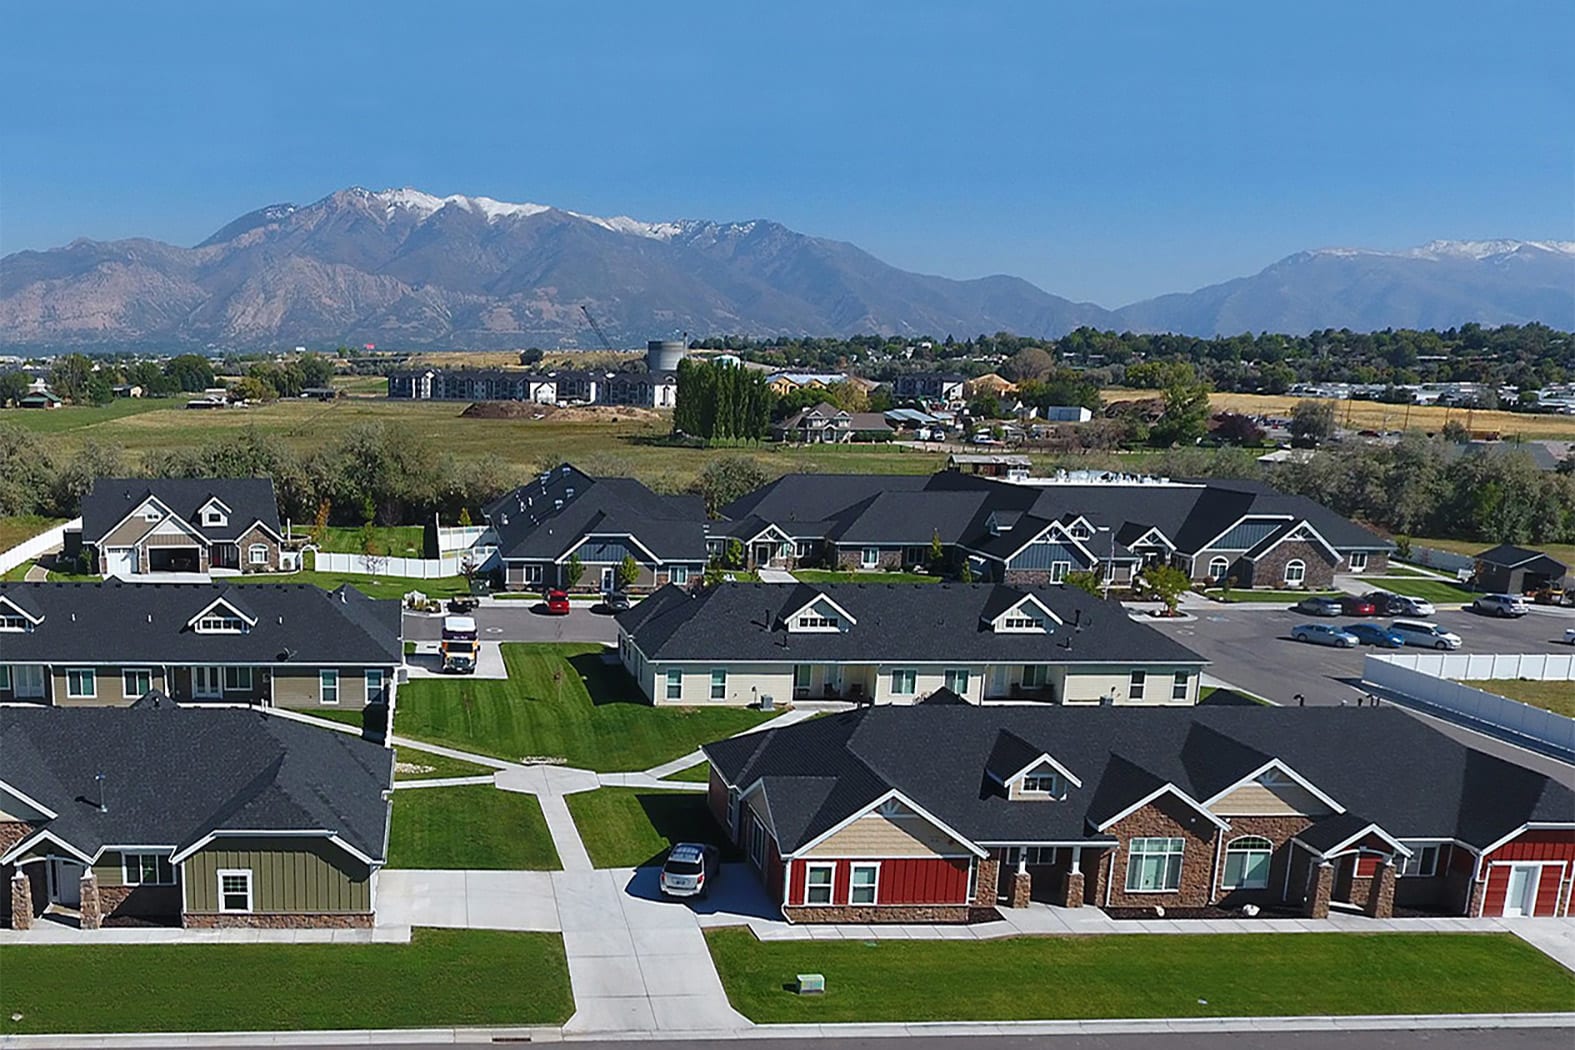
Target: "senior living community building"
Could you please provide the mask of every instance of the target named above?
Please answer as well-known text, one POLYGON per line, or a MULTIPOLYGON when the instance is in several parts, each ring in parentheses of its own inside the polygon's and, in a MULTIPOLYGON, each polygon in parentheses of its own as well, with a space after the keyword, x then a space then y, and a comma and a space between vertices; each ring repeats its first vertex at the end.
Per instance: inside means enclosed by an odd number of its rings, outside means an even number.
POLYGON ((1575 794, 1544 775, 1462 746, 1398 709, 1201 707, 1182 710, 925 704, 912 707, 870 707, 708 744, 710 811, 760 875, 772 901, 794 922, 964 922, 1036 900, 1069 907, 1098 906, 1116 915, 1297 914, 1320 918, 1339 908, 1384 918, 1395 912, 1480 916, 1566 916, 1575 874, 1575 794))
POLYGON ((95 583, 0 583, 0 700, 59 706, 124 706, 155 689, 180 702, 214 702, 300 708, 360 708, 369 703, 391 703, 404 659, 399 602, 369 599, 348 585, 331 592, 306 584, 163 584, 110 581, 95 583))
POLYGON ((67 555, 79 546, 89 551, 99 575, 123 577, 163 573, 216 574, 251 572, 275 573, 294 566, 286 564, 274 485, 269 478, 97 478, 81 503, 81 534, 67 533, 67 555))
POLYGON ((88 929, 123 924, 201 927, 368 927, 373 924, 377 874, 386 857, 394 752, 382 745, 249 708, 197 709, 181 707, 154 691, 125 708, 0 707, 0 919, 7 928, 26 929, 48 912, 88 929))
POLYGON ((1073 588, 967 584, 801 584, 728 584, 691 593, 669 586, 618 616, 621 661, 653 704, 746 704, 794 698, 836 698, 908 705, 939 694, 964 702, 1023 701, 1076 704, 1194 705, 1204 659, 1164 634, 1131 619, 1118 602, 1104 601, 1073 588))

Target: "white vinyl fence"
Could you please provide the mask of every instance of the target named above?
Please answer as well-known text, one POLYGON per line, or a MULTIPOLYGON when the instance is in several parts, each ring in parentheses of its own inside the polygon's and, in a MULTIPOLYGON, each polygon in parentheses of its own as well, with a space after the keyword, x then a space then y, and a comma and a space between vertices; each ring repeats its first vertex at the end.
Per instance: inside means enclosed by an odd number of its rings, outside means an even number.
POLYGON ((3 574, 25 563, 36 560, 39 556, 63 546, 65 531, 80 529, 82 522, 79 517, 46 531, 0 553, 0 574, 3 574))
POLYGON ((1434 653, 1428 654, 1376 654, 1365 657, 1363 681, 1419 702, 1450 719, 1496 728, 1541 744, 1567 758, 1575 758, 1575 720, 1460 683, 1457 679, 1485 680, 1524 679, 1571 682, 1571 690, 1575 693, 1575 654, 1467 654, 1434 653))
POLYGON ((474 549, 479 550, 495 547, 497 541, 488 525, 473 526, 441 527, 437 529, 439 553, 463 552, 474 549))
POLYGON ((461 553, 446 554, 434 559, 324 552, 318 551, 315 555, 315 569, 320 572, 361 574, 375 576, 417 579, 436 579, 460 575, 467 569, 484 569, 495 555, 495 548, 474 548, 461 553))

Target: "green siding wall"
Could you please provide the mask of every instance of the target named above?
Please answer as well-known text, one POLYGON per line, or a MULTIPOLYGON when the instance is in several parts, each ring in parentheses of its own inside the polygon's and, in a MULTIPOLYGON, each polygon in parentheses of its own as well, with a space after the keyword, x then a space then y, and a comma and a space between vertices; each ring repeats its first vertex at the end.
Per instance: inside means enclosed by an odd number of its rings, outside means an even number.
POLYGON ((253 909, 255 913, 370 913, 370 869, 326 840, 302 839, 271 840, 230 838, 217 840, 184 861, 186 911, 198 913, 218 913, 217 872, 221 869, 250 869, 253 873, 253 909))
POLYGON ((92 868, 98 884, 101 888, 119 887, 123 885, 124 875, 121 853, 106 850, 98 859, 92 868))

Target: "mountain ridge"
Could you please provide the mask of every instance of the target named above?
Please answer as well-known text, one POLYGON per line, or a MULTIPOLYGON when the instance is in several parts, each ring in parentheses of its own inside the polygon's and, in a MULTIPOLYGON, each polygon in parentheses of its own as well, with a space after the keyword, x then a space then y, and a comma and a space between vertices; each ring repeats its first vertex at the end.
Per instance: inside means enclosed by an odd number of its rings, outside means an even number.
POLYGON ((1112 309, 1059 296, 1002 273, 962 280, 901 270, 848 242, 800 233, 772 220, 642 219, 594 216, 540 204, 455 194, 441 197, 408 187, 378 191, 349 186, 306 205, 277 202, 238 216, 189 249, 141 237, 108 242, 79 238, 64 247, 0 257, 0 345, 80 347, 150 344, 239 348, 366 341, 415 348, 486 349, 538 345, 596 346, 579 309, 585 306, 617 339, 632 345, 673 331, 761 336, 880 334, 937 336, 1006 330, 1033 336, 1058 336, 1080 325, 1200 335, 1268 330, 1295 333, 1321 328, 1451 327, 1470 320, 1490 324, 1536 321, 1575 329, 1575 241, 1437 241, 1401 251, 1330 247, 1294 253, 1253 274, 1112 309))

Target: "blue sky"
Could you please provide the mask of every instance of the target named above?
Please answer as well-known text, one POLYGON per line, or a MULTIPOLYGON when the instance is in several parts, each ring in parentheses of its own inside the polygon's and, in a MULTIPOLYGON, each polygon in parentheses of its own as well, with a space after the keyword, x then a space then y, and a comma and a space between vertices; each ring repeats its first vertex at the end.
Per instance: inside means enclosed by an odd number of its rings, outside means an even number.
POLYGON ((777 219, 799 230, 853 241, 900 267, 958 277, 1013 272, 1057 293, 1110 305, 1249 273, 1296 249, 1333 245, 1401 248, 1436 238, 1575 238, 1575 3, 1531 3, 1130 3, 974 2, 424 4, 258 3, 47 4, 10 5, 0 35, 0 252, 136 235, 192 245, 235 216, 272 201, 308 202, 348 185, 413 187, 645 218, 777 219))

